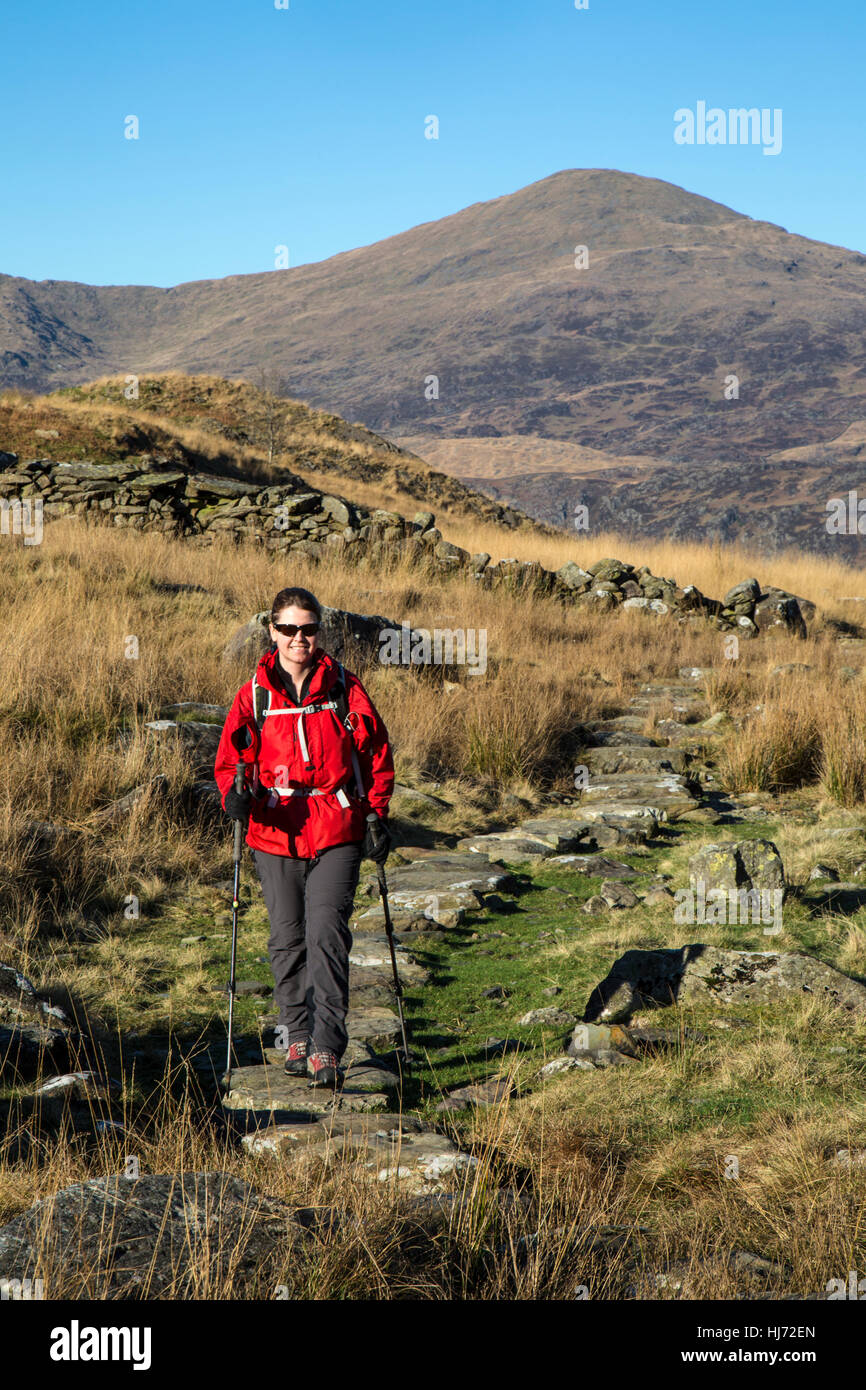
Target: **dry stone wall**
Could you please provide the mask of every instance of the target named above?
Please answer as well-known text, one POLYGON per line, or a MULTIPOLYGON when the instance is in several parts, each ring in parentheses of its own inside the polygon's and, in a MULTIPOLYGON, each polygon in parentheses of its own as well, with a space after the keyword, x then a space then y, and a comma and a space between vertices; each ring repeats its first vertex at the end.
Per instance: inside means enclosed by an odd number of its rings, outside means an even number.
POLYGON ((153 531, 184 537, 192 544, 209 545, 217 537, 256 540, 270 550, 302 554, 317 561, 335 546, 349 562, 376 547, 399 547, 408 558, 441 571, 465 570, 482 586, 545 593, 593 610, 634 609, 684 622, 707 621, 716 628, 749 637, 776 626, 805 638, 807 620, 815 615, 814 603, 773 587, 763 591, 755 578, 740 583, 720 600, 705 597, 694 585, 678 586, 676 579, 654 576, 646 566, 636 567, 614 558, 605 558, 584 569, 571 560, 553 572, 532 561, 505 558, 493 564, 488 553, 471 554, 444 538, 431 511, 418 511, 411 520, 391 510, 369 508, 309 487, 300 478, 266 486, 230 476, 205 475, 133 458, 112 464, 39 459, 21 462, 15 454, 0 453, 0 498, 5 502, 3 523, 8 531, 9 503, 39 498, 45 520, 71 515, 127 529, 153 531))

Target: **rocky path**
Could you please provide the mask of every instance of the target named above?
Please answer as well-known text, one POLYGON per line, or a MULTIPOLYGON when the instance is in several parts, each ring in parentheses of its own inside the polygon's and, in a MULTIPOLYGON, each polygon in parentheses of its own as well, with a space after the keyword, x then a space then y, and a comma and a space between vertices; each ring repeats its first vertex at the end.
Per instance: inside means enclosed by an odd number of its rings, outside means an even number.
MULTIPOLYGON (((399 973, 405 990, 440 983, 414 956, 436 930, 448 929, 455 951, 475 933, 459 930, 469 912, 474 924, 513 890, 518 866, 562 865, 600 879, 600 890, 574 910, 602 914, 673 900, 664 878, 623 863, 617 852, 633 857, 682 822, 714 823, 753 817, 751 798, 722 798, 694 748, 722 724, 709 714, 699 688, 702 672, 683 668, 676 680, 642 684, 619 715, 587 724, 574 793, 549 796, 547 808, 508 828, 467 837, 448 849, 404 847, 388 874, 399 973), (662 708, 670 713, 646 736, 647 715, 662 708)), ((440 1219, 471 1198, 473 1172, 486 1173, 485 1158, 446 1124, 449 1114, 497 1104, 512 1092, 506 1063, 485 1080, 452 1088, 436 1108, 441 1118, 426 1119, 404 1104, 403 1080, 397 1062, 400 1033, 381 903, 372 870, 360 884, 354 912, 345 1082, 335 1096, 285 1075, 273 1017, 262 1021, 261 1040, 240 1036, 230 1091, 219 1095, 228 1133, 239 1148, 268 1162, 291 1166, 307 1159, 351 1168, 352 1175, 399 1186, 413 1206, 440 1219)), ((866 986, 806 955, 701 948, 626 951, 595 988, 580 1021, 555 1005, 530 1011, 517 1025, 548 1024, 569 1033, 561 1051, 520 1088, 534 1090, 558 1072, 641 1065, 644 1057, 702 1035, 689 1028, 675 1033, 630 1023, 635 1012, 676 998, 724 1010, 726 1004, 771 1003, 806 990, 860 1017, 866 1016, 866 986)), ((147 1269, 137 1255, 124 1270, 107 1272, 125 1297, 128 1287, 175 1287, 175 1257, 168 1249, 154 1253, 154 1213, 178 1248, 183 1244, 173 1225, 177 1183, 206 1223, 213 1207, 223 1228, 255 1205, 256 1225, 237 1234, 253 1277, 281 1231, 302 1243, 310 1234, 297 1214, 222 1173, 178 1176, 144 1175, 135 1183, 111 1177, 74 1185, 59 1194, 53 1225, 90 1223, 95 1250, 105 1207, 113 1206, 130 1249, 148 1253, 147 1269)), ((97 1099, 103 1127, 115 1124, 111 1084, 83 1071, 44 1083, 38 1098, 62 1119, 81 1111, 82 1124, 91 1124, 97 1099)), ((16 1006, 15 1039, 46 1056, 45 1030, 61 1035, 68 1023, 12 971, 0 971, 0 991, 16 1006)), ((10 1277, 26 1278, 39 1266, 44 1202, 0 1229, 0 1254, 10 1277)), ((769 842, 739 842, 730 846, 704 845, 689 863, 709 857, 707 871, 743 880, 734 859, 769 842)), ((192 1061, 206 1092, 215 1086, 224 1061, 224 1044, 214 1043, 192 1061)), ((672 1286, 673 1267, 626 1296, 649 1296, 672 1286)), ((863 1166, 866 1154, 845 1148, 832 1161, 847 1168, 863 1166)), ((495 1194, 504 1205, 526 1196, 506 1185, 495 1194)), ((61 1263, 75 1277, 82 1258, 78 1249, 61 1263)), ((512 1051, 512 1042, 484 1050, 491 1060, 512 1051)), ((762 867, 784 884, 780 859, 762 867)), ((769 1274, 781 1280, 780 1268, 763 1260, 769 1274)))
MULTIPOLYGON (((685 670, 677 681, 642 684, 622 715, 586 725, 588 744, 582 753, 578 795, 556 798, 550 814, 533 816, 511 828, 465 838, 452 850, 402 849, 411 862, 391 867, 387 879, 403 989, 430 982, 430 973, 415 961, 410 949, 429 929, 458 927, 469 909, 475 918, 513 885, 512 866, 548 859, 603 878, 601 892, 585 905, 590 912, 635 906, 641 899, 630 885, 639 875, 606 853, 618 849, 634 850, 657 837, 661 826, 680 820, 719 820, 690 764, 689 742, 708 709, 695 683, 702 673, 685 670), (641 734, 649 710, 669 706, 678 717, 661 722, 658 740, 641 734)), ((265 1021, 262 1063, 237 1067, 223 1102, 229 1123, 248 1150, 287 1160, 311 1152, 332 1161, 358 1154, 382 1179, 399 1176, 423 1192, 437 1187, 444 1176, 474 1162, 444 1135, 401 1113, 401 1077, 395 1062, 400 1033, 382 908, 372 875, 361 883, 352 922, 354 943, 350 959, 350 1001, 345 1082, 336 1096, 310 1087, 305 1079, 285 1076, 284 1053, 276 1046, 275 1019, 265 1021)), ((587 1042, 594 1066, 610 1054, 632 1058, 661 1040, 612 1036, 610 1028, 596 1027, 587 1042)), ((439 1105, 442 1111, 495 1102, 508 1092, 505 1081, 494 1076, 490 1081, 457 1089, 439 1105)), ((641 878, 641 897, 669 893, 657 881, 641 878)), ((582 1065, 579 1057, 563 1058, 562 1065, 582 1065)))
MULTIPOLYGON (((437 981, 413 956, 413 947, 423 947, 431 930, 451 930, 456 950, 471 934, 458 931, 469 911, 476 923, 488 908, 497 911, 514 884, 515 868, 545 861, 601 878, 600 889, 582 907, 594 915, 672 900, 664 881, 641 873, 616 858, 616 851, 637 852, 659 836, 660 829, 680 821, 717 822, 719 800, 693 756, 692 745, 714 726, 699 688, 702 671, 683 667, 677 679, 640 685, 619 715, 587 724, 573 793, 551 795, 548 808, 508 828, 467 837, 447 849, 404 847, 387 873, 399 975, 405 991, 437 981), (653 738, 643 733, 649 713, 662 709, 673 716, 657 721, 653 738)), ((336 1159, 368 1148, 382 1175, 412 1176, 423 1192, 468 1160, 444 1136, 403 1113, 403 1082, 398 1063, 400 1032, 383 911, 372 866, 367 866, 354 906, 345 1082, 336 1096, 309 1087, 306 1079, 285 1076, 275 1017, 261 1019, 261 1040, 238 1036, 231 1089, 219 1098, 229 1131, 250 1151, 287 1159, 304 1152, 324 1152, 336 1159)), ((220 725, 205 721, 222 710, 188 703, 161 711, 167 718, 149 727, 155 738, 182 736, 205 773, 220 725), (188 716, 178 724, 168 716, 188 716)), ((604 1057, 636 1055, 648 1040, 614 1038, 602 1027, 593 1038, 592 1058, 564 1057, 548 1066, 605 1064, 604 1057)), ((495 1074, 488 1081, 457 1087, 438 1106, 442 1112, 496 1102, 508 1089, 495 1074)), ((189 1059, 205 1089, 217 1084, 224 1064, 222 1045, 215 1041, 189 1059)), ((554 1008, 533 1011, 525 1021, 570 1026, 577 1021, 554 1008)), ((38 1044, 18 1026, 21 1047, 38 1044)), ((202 795, 212 794, 212 783, 200 783, 202 795)))

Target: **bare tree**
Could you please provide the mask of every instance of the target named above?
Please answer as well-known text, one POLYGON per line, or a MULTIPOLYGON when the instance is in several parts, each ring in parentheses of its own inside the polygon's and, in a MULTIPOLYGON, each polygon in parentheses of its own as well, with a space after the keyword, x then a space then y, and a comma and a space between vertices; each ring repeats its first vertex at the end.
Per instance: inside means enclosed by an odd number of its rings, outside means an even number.
POLYGON ((282 451, 285 445, 285 421, 279 398, 285 395, 288 384, 286 378, 273 368, 260 367, 254 377, 254 385, 263 393, 256 419, 257 433, 260 429, 262 442, 267 449, 268 463, 272 464, 276 454, 282 451))

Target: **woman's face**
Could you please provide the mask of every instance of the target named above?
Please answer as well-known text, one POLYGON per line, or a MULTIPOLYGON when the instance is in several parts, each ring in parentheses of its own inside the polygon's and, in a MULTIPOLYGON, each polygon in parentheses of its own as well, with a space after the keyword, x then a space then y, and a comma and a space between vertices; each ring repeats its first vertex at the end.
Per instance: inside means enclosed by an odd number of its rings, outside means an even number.
POLYGON ((318 623, 316 615, 308 610, 294 606, 288 606, 279 612, 278 621, 281 626, 291 625, 298 629, 293 636, 288 636, 278 630, 273 623, 268 624, 271 638, 277 645, 279 655, 285 664, 307 665, 311 662, 318 643, 318 634, 304 635, 300 630, 303 626, 318 623))

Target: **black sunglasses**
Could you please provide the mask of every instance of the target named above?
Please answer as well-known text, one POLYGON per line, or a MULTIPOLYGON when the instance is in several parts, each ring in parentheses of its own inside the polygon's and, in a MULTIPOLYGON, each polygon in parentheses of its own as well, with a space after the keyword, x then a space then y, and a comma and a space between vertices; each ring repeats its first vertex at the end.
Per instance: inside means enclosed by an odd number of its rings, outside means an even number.
POLYGON ((299 633, 305 637, 311 637, 318 633, 321 625, 317 622, 300 625, 273 623, 274 628, 283 635, 289 638, 293 638, 299 633))

